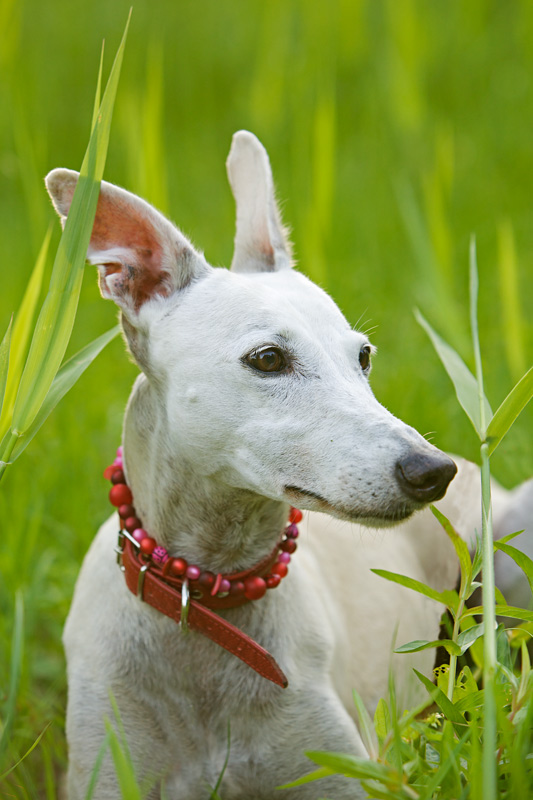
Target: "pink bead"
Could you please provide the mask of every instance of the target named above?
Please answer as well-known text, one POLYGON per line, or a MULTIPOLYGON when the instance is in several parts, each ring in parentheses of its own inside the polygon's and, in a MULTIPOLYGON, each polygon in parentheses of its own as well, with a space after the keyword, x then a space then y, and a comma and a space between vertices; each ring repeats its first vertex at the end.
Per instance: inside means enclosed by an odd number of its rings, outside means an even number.
POLYGON ((201 570, 195 565, 191 565, 187 567, 186 573, 186 577, 191 580, 197 580, 201 574, 201 570))
POLYGON ((117 456, 114 461, 112 465, 118 468, 122 468, 123 466, 123 461, 122 457, 119 457, 117 456))
POLYGON ((229 593, 231 586, 231 585, 230 581, 224 578, 223 578, 221 582, 220 581, 219 592, 228 593, 229 593))
POLYGON ((291 559, 291 558, 290 554, 286 552, 282 552, 278 557, 278 562, 280 563, 289 564, 291 559))
POLYGON ((164 564, 168 560, 169 556, 167 550, 161 546, 157 546, 152 553, 152 558, 156 563, 160 564, 164 564))
POLYGON ((297 524, 291 524, 286 527, 285 531, 285 535, 289 538, 295 539, 298 537, 299 533, 298 529, 296 525, 297 524))
POLYGON ((122 445, 117 448, 117 454, 116 452, 117 457, 122 457, 123 455, 123 447, 122 445))
POLYGON ((138 528, 133 531, 132 535, 135 540, 136 541, 140 543, 141 542, 143 538, 147 538, 148 534, 145 530, 141 528, 138 528))

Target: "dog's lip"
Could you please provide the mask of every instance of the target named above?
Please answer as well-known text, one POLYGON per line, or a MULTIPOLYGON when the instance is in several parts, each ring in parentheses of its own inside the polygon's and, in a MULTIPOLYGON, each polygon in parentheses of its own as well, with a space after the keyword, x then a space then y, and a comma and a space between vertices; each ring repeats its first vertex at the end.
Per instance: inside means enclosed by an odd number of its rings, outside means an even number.
POLYGON ((369 526, 383 526, 388 524, 392 525, 404 521, 424 504, 402 505, 391 513, 373 513, 366 509, 361 511, 334 504, 315 492, 292 485, 286 485, 283 490, 290 496, 291 502, 297 503, 307 498, 317 501, 317 505, 312 510, 324 512, 341 519, 369 526))

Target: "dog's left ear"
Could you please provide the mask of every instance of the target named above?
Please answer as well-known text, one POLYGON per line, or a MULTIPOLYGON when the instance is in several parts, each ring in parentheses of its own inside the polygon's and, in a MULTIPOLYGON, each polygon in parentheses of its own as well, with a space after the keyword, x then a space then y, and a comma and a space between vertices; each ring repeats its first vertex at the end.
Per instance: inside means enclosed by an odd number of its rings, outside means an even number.
MULTIPOLYGON (((152 206, 140 198, 115 185, 102 181, 87 257, 88 262, 98 267, 100 288, 103 297, 111 299, 120 307, 133 327, 141 326, 141 311, 149 301, 170 296, 193 281, 203 277, 211 270, 203 257, 177 228, 152 206)), ((46 186, 63 225, 69 212, 79 174, 69 169, 54 169, 46 176, 46 186)))
POLYGON ((228 176, 236 203, 237 218, 234 254, 231 269, 240 272, 268 272, 292 267, 291 247, 282 224, 279 211, 275 199, 272 175, 269 159, 265 149, 256 137, 248 131, 238 131, 233 137, 231 149, 227 161, 228 176))

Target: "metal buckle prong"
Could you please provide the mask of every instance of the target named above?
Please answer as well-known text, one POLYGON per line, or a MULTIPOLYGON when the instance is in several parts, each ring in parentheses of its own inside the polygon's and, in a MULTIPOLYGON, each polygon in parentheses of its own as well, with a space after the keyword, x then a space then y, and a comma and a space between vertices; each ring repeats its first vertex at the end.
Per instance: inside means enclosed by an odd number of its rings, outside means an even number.
POLYGON ((144 582, 146 573, 150 567, 150 563, 146 563, 140 568, 138 577, 137 592, 137 596, 144 602, 143 594, 144 582))
POLYGON ((181 598, 181 608, 180 627, 183 635, 189 632, 188 621, 188 617, 190 605, 190 595, 188 581, 185 577, 182 583, 181 598))
POLYGON ((114 551, 117 555, 116 561, 121 570, 125 572, 125 568, 122 562, 123 549, 124 539, 124 530, 119 530, 118 534, 118 538, 117 545, 114 549, 114 551))

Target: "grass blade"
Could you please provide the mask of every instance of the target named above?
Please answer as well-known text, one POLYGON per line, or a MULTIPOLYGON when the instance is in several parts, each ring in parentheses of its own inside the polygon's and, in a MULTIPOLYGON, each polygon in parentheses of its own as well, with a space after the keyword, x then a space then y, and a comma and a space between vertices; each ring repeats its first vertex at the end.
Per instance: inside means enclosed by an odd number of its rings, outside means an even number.
POLYGON ((468 548, 465 541, 461 537, 455 530, 449 520, 433 505, 430 507, 433 514, 444 529, 451 541, 453 545, 460 562, 462 572, 467 581, 471 579, 472 573, 472 562, 468 548))
POLYGON ((4 716, 4 724, 2 734, 0 738, 0 763, 1 763, 9 742, 15 714, 16 703, 22 668, 24 623, 24 606, 23 597, 20 591, 18 591, 15 600, 15 615, 12 639, 10 674, 9 686, 4 716))
POLYGON ((113 340, 120 332, 120 326, 117 326, 98 337, 63 364, 54 379, 47 395, 31 425, 22 437, 18 439, 11 456, 11 463, 18 458, 37 433, 55 407, 76 382, 109 342, 113 340))
POLYGON ((496 411, 489 424, 487 430, 487 439, 489 447, 489 455, 491 455, 504 437, 514 422, 533 396, 533 366, 528 371, 514 387, 496 411))
MULTIPOLYGON (((481 440, 485 439, 485 433, 480 414, 478 400, 479 396, 477 381, 456 351, 450 346, 437 334, 418 309, 415 309, 415 316, 417 320, 427 333, 444 367, 454 386, 459 403, 471 421, 481 440)), ((485 417, 489 419, 493 416, 488 401, 484 396, 485 417)))
POLYGON ((376 760, 379 754, 379 749, 375 731, 370 717, 361 697, 354 688, 352 691, 353 700, 358 714, 359 724, 359 728, 363 742, 369 754, 370 758, 376 760))
POLYGON ((46 396, 63 358, 71 333, 77 308, 87 250, 89 243, 107 152, 112 114, 129 23, 129 19, 114 62, 97 118, 82 165, 78 182, 55 260, 49 291, 38 319, 28 357, 21 380, 14 408, 12 426, 15 433, 23 433, 29 428, 46 396))
POLYGON ((500 541, 494 542, 494 548, 503 552, 510 556, 523 571, 525 574, 529 583, 531 590, 533 594, 533 560, 519 549, 500 541))
POLYGON ((4 437, 11 423, 13 409, 26 355, 37 304, 40 295, 52 230, 50 225, 43 241, 24 295, 15 319, 12 338, 12 348, 10 358, 10 365, 7 378, 4 413, 2 414, 0 426, 0 440, 4 437))
POLYGON ((0 346, 0 416, 3 408, 4 399, 10 360, 11 338, 13 319, 12 315, 9 324, 0 346))

